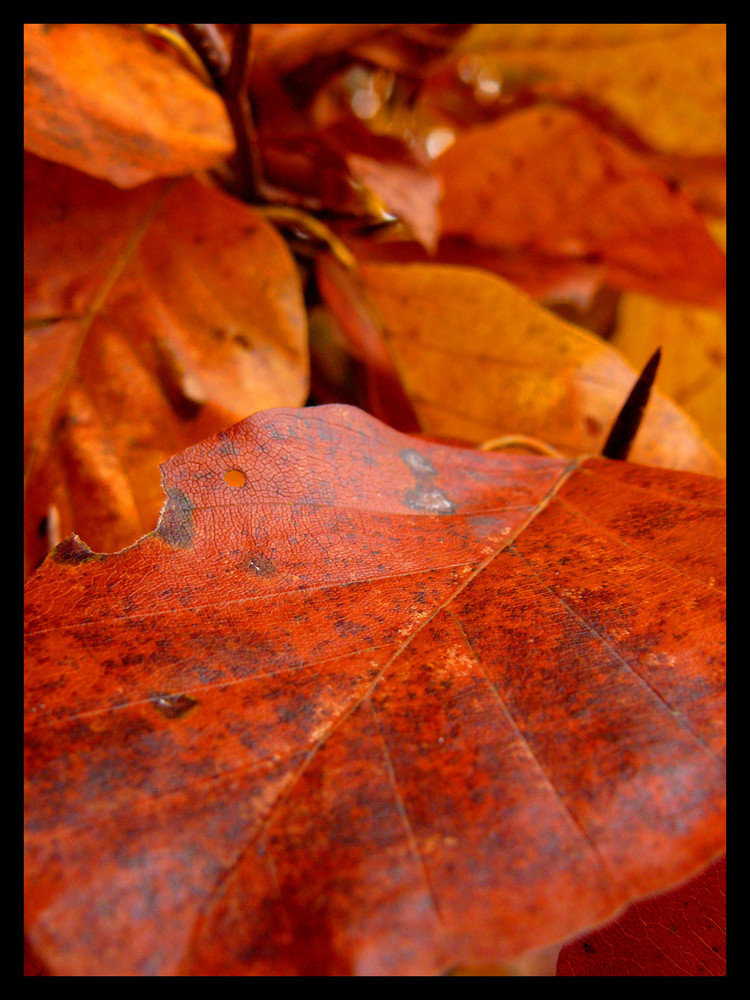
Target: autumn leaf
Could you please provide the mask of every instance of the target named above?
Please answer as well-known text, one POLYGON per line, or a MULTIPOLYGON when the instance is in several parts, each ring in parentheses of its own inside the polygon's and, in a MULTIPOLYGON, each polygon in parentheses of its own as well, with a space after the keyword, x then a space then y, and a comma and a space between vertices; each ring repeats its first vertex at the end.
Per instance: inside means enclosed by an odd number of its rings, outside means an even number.
MULTIPOLYGON (((322 293, 352 344, 352 351, 377 371, 393 372, 413 406, 423 432, 432 436, 480 443, 499 435, 524 434, 540 439, 569 455, 600 453, 614 419, 638 374, 616 350, 598 338, 558 318, 502 279, 476 269, 430 264, 363 264, 356 275, 348 275, 330 259, 321 259, 318 266, 322 293)), ((723 471, 722 459, 702 438, 696 426, 669 398, 654 392, 631 456, 633 461, 718 475, 723 471)))
POLYGON ((611 341, 636 366, 640 365, 650 349, 662 345, 666 360, 657 377, 658 386, 696 420, 705 436, 721 454, 726 454, 726 320, 717 311, 689 305, 664 302, 654 297, 630 293, 622 297, 618 305, 616 326, 611 341))
POLYGON ((618 920, 564 947, 560 952, 556 975, 563 976, 617 975, 623 976, 664 975, 726 976, 726 860, 725 856, 711 864, 699 875, 666 894, 642 900, 626 910, 618 920))
POLYGON ((166 501, 156 530, 120 553, 96 554, 74 535, 57 547, 26 586, 26 929, 33 951, 49 972, 66 975, 181 974, 435 974, 454 967, 515 960, 609 919, 630 901, 670 887, 703 867, 724 848, 723 480, 606 460, 501 455, 435 445, 400 434, 355 409, 334 406, 261 412, 169 460, 162 468, 166 501))
POLYGON ((436 248, 440 227, 439 203, 442 192, 440 181, 432 169, 415 155, 406 144, 394 138, 370 133, 355 119, 349 118, 324 129, 305 127, 283 132, 275 122, 272 130, 260 133, 259 140, 268 177, 279 187, 301 192, 321 210, 359 216, 368 221, 382 221, 387 214, 398 216, 406 228, 423 247, 430 251, 436 248))
POLYGON ((722 303, 725 284, 725 258, 707 231, 704 220, 679 191, 671 191, 665 181, 622 144, 600 131, 571 109, 539 106, 464 131, 435 163, 445 189, 442 211, 444 236, 496 250, 531 252, 541 256, 588 260, 600 266, 608 284, 711 306, 722 303))
MULTIPOLYGON (((24 24, 24 147, 31 152, 127 188, 161 177, 187 174, 223 163, 236 146, 227 114, 219 95, 188 66, 181 64, 178 52, 144 33, 143 26, 110 24, 24 24)), ((180 51, 192 51, 185 44, 180 51)))
POLYGON ((48 551, 45 522, 52 507, 62 536, 73 530, 85 532, 92 544, 104 550, 122 548, 153 528, 163 499, 155 469, 167 456, 255 411, 272 405, 304 403, 307 392, 308 366, 305 314, 296 266, 280 236, 255 210, 193 179, 153 182, 129 192, 29 155, 26 166, 25 233, 25 490, 26 546, 29 569, 33 569, 48 551))
POLYGON ((458 42, 453 54, 476 87, 493 80, 504 95, 525 87, 568 102, 581 95, 591 98, 656 151, 695 157, 722 154, 726 151, 726 24, 478 24, 458 42))

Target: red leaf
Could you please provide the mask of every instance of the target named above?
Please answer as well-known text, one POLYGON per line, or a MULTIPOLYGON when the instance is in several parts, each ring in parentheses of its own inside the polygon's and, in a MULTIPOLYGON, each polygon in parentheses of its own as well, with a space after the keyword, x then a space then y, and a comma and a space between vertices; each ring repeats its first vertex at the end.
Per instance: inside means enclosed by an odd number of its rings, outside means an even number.
POLYGON ((55 974, 422 974, 518 958, 612 918, 627 902, 676 884, 724 849, 723 688, 723 481, 594 458, 585 462, 479 453, 416 441, 347 406, 262 412, 164 463, 165 504, 157 530, 118 554, 94 554, 75 536, 61 543, 27 585, 27 763, 26 916, 28 937, 39 959, 55 974))
POLYGON ((567 946, 560 952, 556 975, 565 976, 646 976, 722 976, 726 975, 726 857, 722 857, 692 879, 670 892, 635 903, 615 922, 567 946))

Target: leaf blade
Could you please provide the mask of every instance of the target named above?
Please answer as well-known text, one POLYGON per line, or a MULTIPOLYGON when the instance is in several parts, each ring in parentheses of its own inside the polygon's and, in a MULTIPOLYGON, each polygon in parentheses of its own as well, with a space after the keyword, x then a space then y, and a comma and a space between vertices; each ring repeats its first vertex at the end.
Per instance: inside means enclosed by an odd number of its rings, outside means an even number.
POLYGON ((191 544, 173 545, 157 532, 114 556, 53 554, 28 585, 29 934, 44 960, 57 969, 231 974, 434 973, 450 965, 497 961, 562 938, 615 914, 629 899, 693 872, 722 841, 721 664, 710 659, 720 639, 721 596, 711 582, 722 484, 713 479, 590 459, 590 469, 552 458, 498 456, 416 442, 345 406, 262 413, 166 464, 164 487, 191 500, 179 505, 191 544), (647 503, 640 519, 631 512, 650 484, 670 492, 685 524, 672 529, 647 503), (624 506, 608 522, 611 555, 601 551, 600 497, 588 481, 595 475, 611 496, 611 471, 624 506), (684 542, 684 525, 701 525, 715 541, 696 565, 684 542), (246 487, 232 490, 219 473, 250 461, 246 487), (635 569, 647 582, 637 600, 621 584, 635 569), (180 694, 197 703, 179 714, 164 711, 180 694), (698 643, 679 628, 682 613, 694 620, 698 643), (127 930, 134 946, 125 954, 111 946, 127 930), (633 534, 647 553, 658 539, 657 557, 635 554, 633 534), (559 522, 578 528, 571 548, 559 522), (131 926, 147 891, 149 912, 131 926), (637 651, 645 627, 650 658, 637 651), (315 477, 299 476, 314 454, 315 477), (450 513, 434 501, 441 494, 454 505, 450 513), (649 826, 641 829, 638 810, 648 809, 649 826), (588 562, 579 573, 570 551, 588 562), (326 443, 329 460, 311 450, 326 443))

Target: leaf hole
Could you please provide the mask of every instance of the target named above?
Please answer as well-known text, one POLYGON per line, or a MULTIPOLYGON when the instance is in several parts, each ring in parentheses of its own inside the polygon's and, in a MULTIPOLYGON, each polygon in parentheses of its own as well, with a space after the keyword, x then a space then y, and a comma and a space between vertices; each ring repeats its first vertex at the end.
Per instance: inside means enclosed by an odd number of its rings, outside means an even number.
POLYGON ((240 488, 244 486, 246 482, 246 476, 241 470, 235 469, 230 469, 225 472, 224 477, 225 483, 232 488, 240 488))

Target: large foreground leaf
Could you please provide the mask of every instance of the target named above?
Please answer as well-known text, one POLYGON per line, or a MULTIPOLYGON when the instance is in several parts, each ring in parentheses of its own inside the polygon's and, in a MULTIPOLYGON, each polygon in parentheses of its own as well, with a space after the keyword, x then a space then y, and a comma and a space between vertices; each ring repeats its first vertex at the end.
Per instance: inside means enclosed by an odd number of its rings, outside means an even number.
POLYGON ((96 555, 75 536, 60 544, 27 585, 26 778, 26 931, 38 958, 56 974, 424 974, 517 957, 569 937, 611 917, 629 901, 665 888, 697 871, 724 847, 723 482, 719 479, 596 459, 574 460, 489 454, 418 442, 349 407, 262 412, 164 463, 166 502, 157 529, 123 552, 96 555))

